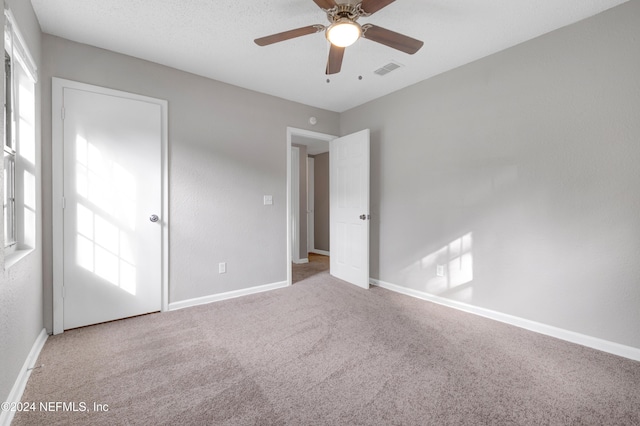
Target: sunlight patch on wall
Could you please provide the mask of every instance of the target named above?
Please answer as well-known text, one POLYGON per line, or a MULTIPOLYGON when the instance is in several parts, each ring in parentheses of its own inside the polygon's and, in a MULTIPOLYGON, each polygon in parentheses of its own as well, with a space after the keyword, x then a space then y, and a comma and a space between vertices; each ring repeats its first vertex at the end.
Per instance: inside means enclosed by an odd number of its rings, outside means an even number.
POLYGON ((473 297, 473 289, 471 285, 473 278, 473 234, 469 232, 421 258, 420 260, 405 268, 406 284, 428 293, 447 297, 451 296, 457 300, 465 302, 471 302, 473 297))
POLYGON ((449 288, 456 287, 460 285, 465 284, 473 280, 473 267, 472 244, 472 234, 468 233, 462 237, 452 242, 448 245, 448 256, 450 260, 447 265, 449 288))

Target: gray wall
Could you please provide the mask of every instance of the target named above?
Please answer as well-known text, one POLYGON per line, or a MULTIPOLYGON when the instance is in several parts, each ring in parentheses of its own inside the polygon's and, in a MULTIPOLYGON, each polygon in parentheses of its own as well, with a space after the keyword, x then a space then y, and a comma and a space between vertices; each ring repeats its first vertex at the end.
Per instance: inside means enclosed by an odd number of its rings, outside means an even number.
POLYGON ((44 258, 44 284, 47 297, 45 316, 47 327, 51 329, 51 288, 52 282, 50 193, 51 189, 51 76, 59 77, 169 100, 170 280, 170 302, 174 302, 261 285, 284 281, 287 277, 286 240, 286 127, 307 128, 310 115, 319 118, 314 130, 327 133, 338 133, 339 114, 243 89, 156 64, 48 35, 43 35, 43 160, 46 252, 44 258), (227 262, 227 274, 217 274, 217 262, 227 262), (263 206, 263 195, 273 195, 274 205, 263 206))
POLYGON ((640 348, 640 39, 640 2, 633 1, 577 23, 340 114, 342 136, 367 127, 372 131, 371 203, 372 217, 371 276, 390 283, 615 342, 640 348), (437 264, 450 265, 447 277, 436 277, 437 264), (463 274, 473 273, 468 283, 457 269, 463 257, 463 274))
MULTIPOLYGON (((40 176, 41 167, 40 156, 40 129, 36 125, 36 199, 38 203, 36 217, 36 249, 9 269, 4 269, 4 252, 0 249, 0 263, 2 267, 0 274, 0 401, 5 401, 31 348, 43 327, 42 259, 41 193, 40 176)), ((40 28, 29 1, 19 0, 0 0, 0 7, 7 3, 11 9, 39 69, 41 52, 40 35, 40 28)), ((40 120, 41 84, 36 84, 36 123, 40 120)), ((1 181, 2 177, 0 173, 0 200, 3 196, 4 186, 1 181)), ((4 85, 1 85, 0 93, 3 97, 4 85)), ((4 237, 0 235, 0 241, 4 241, 4 237)), ((0 227, 1 234, 4 227, 0 227)))
POLYGON ((316 250, 330 251, 330 242, 329 237, 330 233, 329 200, 329 152, 320 154, 314 156, 314 167, 315 171, 314 178, 314 241, 316 250))
POLYGON ((307 178, 307 146, 302 144, 292 143, 292 146, 299 147, 299 241, 299 252, 298 257, 301 259, 308 259, 307 217, 308 201, 307 178))

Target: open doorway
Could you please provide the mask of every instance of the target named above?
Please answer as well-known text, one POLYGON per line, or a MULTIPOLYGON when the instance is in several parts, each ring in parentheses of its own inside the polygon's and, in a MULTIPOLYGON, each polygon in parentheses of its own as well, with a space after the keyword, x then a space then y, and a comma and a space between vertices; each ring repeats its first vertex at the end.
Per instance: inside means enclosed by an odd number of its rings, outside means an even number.
POLYGON ((329 209, 329 143, 335 136, 299 129, 287 128, 287 192, 288 196, 287 259, 288 281, 292 284, 329 270, 329 244, 330 240, 329 209))

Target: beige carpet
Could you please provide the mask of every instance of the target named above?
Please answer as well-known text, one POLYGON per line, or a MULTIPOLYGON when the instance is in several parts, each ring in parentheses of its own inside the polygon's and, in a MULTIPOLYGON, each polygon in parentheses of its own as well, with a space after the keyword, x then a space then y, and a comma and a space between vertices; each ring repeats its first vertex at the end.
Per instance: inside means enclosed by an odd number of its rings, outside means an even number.
POLYGON ((377 288, 366 290, 335 280, 323 271, 288 288, 172 312, 145 316, 66 332, 47 341, 38 362, 45 366, 33 372, 22 401, 84 403, 90 411, 21 412, 16 415, 14 425, 483 425, 640 425, 640 363, 639 363, 377 288), (92 412, 93 402, 108 405, 107 412, 92 412))
POLYGON ((305 264, 292 264, 292 283, 294 284, 324 272, 328 272, 330 267, 329 263, 330 257, 313 253, 308 253, 308 258, 309 262, 305 264))

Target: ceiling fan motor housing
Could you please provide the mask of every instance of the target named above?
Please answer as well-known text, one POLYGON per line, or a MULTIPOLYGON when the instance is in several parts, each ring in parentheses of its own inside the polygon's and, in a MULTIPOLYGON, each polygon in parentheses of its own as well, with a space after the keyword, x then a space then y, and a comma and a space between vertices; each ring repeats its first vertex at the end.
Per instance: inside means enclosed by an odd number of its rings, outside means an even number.
POLYGON ((345 3, 341 3, 330 9, 326 10, 328 20, 332 23, 334 23, 341 19, 347 18, 351 21, 355 22, 359 17, 364 16, 369 16, 361 7, 361 3, 353 4, 345 3))

